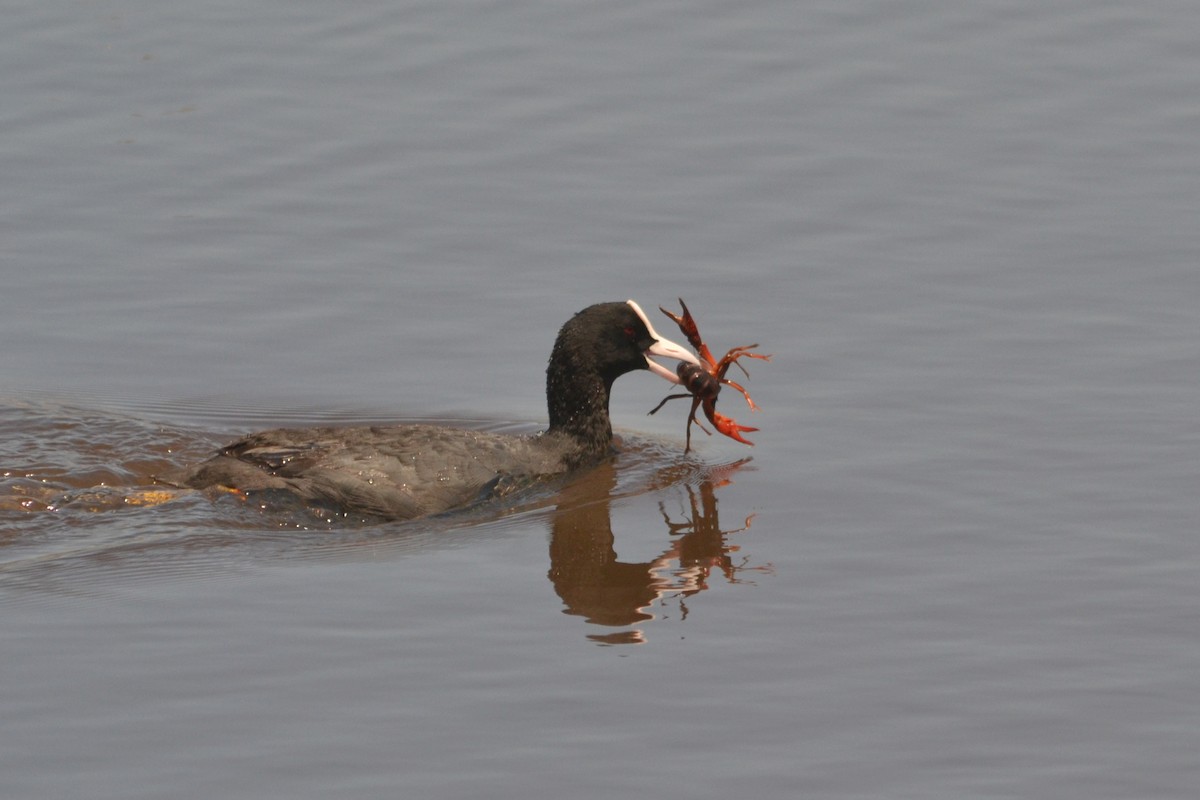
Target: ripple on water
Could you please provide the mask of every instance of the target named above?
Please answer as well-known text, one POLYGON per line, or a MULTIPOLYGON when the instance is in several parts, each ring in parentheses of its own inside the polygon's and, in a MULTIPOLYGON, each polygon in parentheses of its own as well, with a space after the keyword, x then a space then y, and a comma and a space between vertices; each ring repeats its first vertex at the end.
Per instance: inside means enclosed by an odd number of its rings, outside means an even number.
MULTIPOLYGON (((710 485, 745 462, 713 466, 681 453, 678 444, 632 434, 620 437, 620 457, 565 484, 551 483, 505 499, 433 518, 400 522, 384 522, 318 514, 298 504, 252 505, 230 495, 211 495, 157 485, 154 477, 207 456, 220 442, 236 435, 231 410, 211 417, 229 430, 216 434, 191 423, 163 422, 146 418, 170 410, 164 405, 142 415, 134 409, 102 410, 45 402, 8 402, 0 410, 0 449, 8 459, 0 467, 0 513, 6 522, 0 534, 0 586, 69 594, 105 591, 105 587, 136 582, 196 578, 235 571, 247 564, 299 559, 360 557, 365 544, 376 558, 383 551, 394 554, 452 545, 473 530, 498 532, 531 525, 554 527, 561 520, 578 519, 579 509, 596 508, 596 524, 607 536, 609 505, 614 501, 684 485, 695 504, 693 486, 710 485)), ((283 419, 255 420, 266 424, 357 423, 378 421, 378 415, 358 414, 311 416, 284 413, 283 419)), ((450 424, 518 434, 536 431, 531 423, 490 420, 440 420, 450 424)), ((661 515, 669 535, 677 534, 665 509, 661 515)), ((184 414, 191 421, 197 409, 189 407, 184 414)))

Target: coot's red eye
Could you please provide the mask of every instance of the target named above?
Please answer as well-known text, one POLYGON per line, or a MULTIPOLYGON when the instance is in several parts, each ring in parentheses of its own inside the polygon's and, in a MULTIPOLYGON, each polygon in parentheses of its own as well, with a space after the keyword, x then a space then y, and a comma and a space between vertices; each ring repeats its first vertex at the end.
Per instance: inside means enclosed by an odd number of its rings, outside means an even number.
POLYGON ((631 326, 625 326, 623 331, 627 338, 631 340, 631 341, 635 339, 636 333, 635 329, 631 326))

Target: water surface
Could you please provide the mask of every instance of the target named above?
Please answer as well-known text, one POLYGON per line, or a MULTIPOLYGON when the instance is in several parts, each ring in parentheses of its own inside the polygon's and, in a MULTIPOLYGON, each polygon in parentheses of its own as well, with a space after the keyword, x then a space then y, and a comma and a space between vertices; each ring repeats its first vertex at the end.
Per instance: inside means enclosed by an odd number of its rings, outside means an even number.
POLYGON ((585 7, 546 3, 211 3, 189 8, 135 1, 8 5, 1 73, 0 326, 0 793, 5 797, 653 797, 1188 798, 1200 782, 1198 403, 1200 397, 1197 148, 1200 13, 1183 3, 617 3, 585 7), (557 327, 589 303, 633 297, 649 310, 684 296, 714 351, 758 341, 775 360, 749 366, 758 415, 727 393, 720 410, 761 428, 754 449, 701 434, 684 457, 684 407, 648 415, 666 385, 642 373, 616 383, 612 415, 625 446, 611 465, 519 505, 409 523, 336 525, 198 494, 158 496, 151 477, 249 431, 284 424, 438 419, 523 433, 544 426, 543 371, 557 327))

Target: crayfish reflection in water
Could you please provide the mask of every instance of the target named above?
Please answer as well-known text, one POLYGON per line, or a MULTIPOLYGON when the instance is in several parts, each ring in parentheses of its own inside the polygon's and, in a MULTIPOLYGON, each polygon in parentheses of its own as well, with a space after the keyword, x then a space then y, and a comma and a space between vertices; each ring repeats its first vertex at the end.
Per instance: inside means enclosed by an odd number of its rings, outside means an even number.
POLYGON ((660 310, 675 322, 697 353, 704 366, 680 362, 676 372, 687 393, 670 395, 663 399, 649 414, 655 414, 668 400, 691 397, 692 404, 688 420, 685 454, 690 451, 690 430, 693 422, 707 434, 712 435, 696 418, 697 409, 702 408, 706 417, 719 432, 751 447, 754 443, 742 437, 740 433, 757 431, 758 428, 740 425, 733 419, 716 413, 716 402, 722 384, 733 387, 743 395, 752 411, 759 409, 743 386, 725 377, 730 366, 734 364, 749 378, 748 373, 739 361, 742 357, 769 361, 772 355, 749 352, 759 344, 732 348, 718 362, 700 336, 697 326, 684 301, 679 298, 683 314, 679 316, 660 306, 660 310))

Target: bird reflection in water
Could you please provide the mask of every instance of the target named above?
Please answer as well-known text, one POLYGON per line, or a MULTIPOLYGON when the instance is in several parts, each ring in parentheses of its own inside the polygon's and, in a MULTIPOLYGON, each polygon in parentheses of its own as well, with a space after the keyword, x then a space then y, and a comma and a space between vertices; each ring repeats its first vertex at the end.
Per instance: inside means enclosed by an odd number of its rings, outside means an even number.
POLYGON ((727 536, 749 528, 753 514, 741 521, 740 527, 722 529, 718 518, 716 490, 732 482, 729 477, 747 462, 743 460, 711 470, 697 480, 686 481, 669 469, 657 476, 653 483, 662 486, 683 486, 690 508, 682 509, 682 521, 674 521, 661 501, 658 506, 670 538, 660 554, 647 562, 619 562, 614 546, 610 509, 616 483, 616 472, 610 467, 602 467, 563 492, 551 526, 549 578, 565 606, 564 613, 581 616, 592 624, 630 629, 604 634, 589 634, 588 638, 601 644, 627 644, 645 642, 645 633, 638 625, 655 618, 649 607, 677 597, 682 619, 688 615, 686 599, 708 588, 710 576, 715 568, 730 583, 744 582, 739 574, 745 571, 770 572, 770 565, 748 566, 748 558, 734 559, 739 548, 725 541, 727 536))

